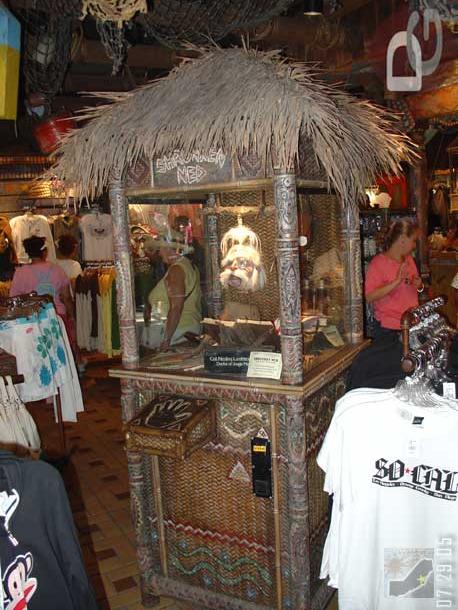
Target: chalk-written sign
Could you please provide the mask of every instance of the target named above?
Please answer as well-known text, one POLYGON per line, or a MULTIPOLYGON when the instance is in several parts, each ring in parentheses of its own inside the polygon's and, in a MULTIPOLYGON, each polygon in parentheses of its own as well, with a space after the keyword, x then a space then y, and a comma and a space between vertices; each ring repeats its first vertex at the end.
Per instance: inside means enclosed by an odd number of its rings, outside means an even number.
POLYGON ((181 150, 176 150, 171 154, 156 158, 152 161, 152 186, 156 188, 160 187, 191 186, 210 183, 223 182, 231 180, 232 174, 232 165, 231 158, 220 148, 214 148, 206 152, 199 150, 195 150, 191 153, 186 155, 181 150))

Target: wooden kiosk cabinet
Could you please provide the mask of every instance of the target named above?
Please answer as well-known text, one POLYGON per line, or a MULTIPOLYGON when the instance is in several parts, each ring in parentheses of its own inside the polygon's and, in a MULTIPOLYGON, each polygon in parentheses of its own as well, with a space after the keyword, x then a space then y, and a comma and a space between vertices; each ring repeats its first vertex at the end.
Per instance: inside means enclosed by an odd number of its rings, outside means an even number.
POLYGON ((114 230, 117 297, 122 345, 122 367, 109 373, 120 379, 133 519, 135 524, 143 604, 152 607, 163 594, 205 607, 229 610, 303 610, 324 608, 332 592, 318 576, 328 522, 328 503, 316 457, 337 401, 345 390, 347 370, 363 342, 359 222, 356 202, 377 173, 394 171, 409 154, 408 141, 391 131, 382 111, 317 81, 308 67, 284 62, 279 55, 247 49, 210 49, 174 70, 170 76, 128 94, 116 94, 113 104, 90 111, 93 119, 62 145, 56 176, 73 184, 80 195, 96 194, 108 186, 114 230), (204 221, 205 302, 210 320, 220 320, 230 301, 256 307, 262 322, 274 321, 279 333, 269 347, 282 355, 281 379, 208 373, 192 348, 192 366, 155 356, 142 357, 137 330, 128 210, 130 205, 176 206, 177 202, 197 201, 204 221), (248 294, 221 284, 221 240, 239 219, 254 231, 266 274, 262 287, 248 294))
MULTIPOLYGON (((315 460, 330 421, 336 400, 344 393, 347 369, 362 345, 361 322, 361 284, 358 265, 350 264, 353 256, 359 261, 359 226, 354 213, 344 213, 336 195, 327 192, 325 181, 297 179, 293 173, 261 178, 237 174, 226 183, 210 182, 185 189, 170 185, 174 177, 154 174, 157 163, 143 164, 150 186, 132 184, 132 176, 146 178, 138 166, 129 172, 124 192, 116 183, 111 185, 112 210, 115 217, 117 263, 125 280, 123 324, 132 332, 130 357, 123 367, 109 372, 122 381, 124 421, 134 420, 126 426, 133 513, 137 531, 139 561, 142 568, 143 604, 152 604, 159 595, 173 596, 210 608, 276 608, 281 609, 324 608, 332 592, 319 577, 321 557, 328 526, 328 497, 323 491, 324 477, 315 460), (126 210, 129 203, 155 205, 164 211, 182 197, 202 201, 200 212, 204 217, 209 316, 217 318, 229 298, 256 304, 263 320, 281 318, 282 379, 277 381, 230 375, 210 375, 198 367, 169 370, 167 364, 155 365, 155 358, 139 354, 128 308, 132 300, 129 262, 126 253, 126 210), (195 449, 185 446, 186 458, 171 457, 167 433, 139 441, 139 431, 144 421, 138 414, 152 401, 167 409, 167 399, 175 405, 179 400, 211 402, 215 423, 207 442, 195 449), (268 282, 262 290, 250 295, 223 288, 220 283, 220 238, 242 212, 244 221, 260 238, 268 282), (327 315, 321 316, 321 325, 332 318, 343 345, 314 348, 321 333, 304 328, 319 306, 310 299, 308 313, 301 304, 301 271, 313 276, 317 259, 324 265, 329 252, 339 251, 341 268, 325 271, 332 276, 327 297, 327 315), (254 490, 256 456, 252 439, 262 439, 269 452, 267 477, 268 497, 256 496, 254 490), (310 245, 303 258, 299 257, 298 240, 301 216, 308 216, 310 245)), ((227 174, 231 177, 243 164, 237 163, 227 174)), ((204 165, 208 180, 212 169, 204 165)), ((169 173, 178 175, 180 164, 169 173)))
MULTIPOLYGON (((316 455, 330 421, 336 399, 344 393, 346 371, 361 344, 358 340, 317 356, 305 355, 311 370, 304 372, 303 338, 301 319, 297 230, 294 223, 286 225, 277 245, 285 259, 273 271, 279 277, 264 289, 265 315, 288 316, 290 334, 283 338, 283 381, 274 381, 222 375, 214 377, 201 372, 185 372, 154 368, 148 358, 129 368, 110 371, 122 380, 124 418, 129 421, 153 398, 179 397, 212 402, 216 424, 209 441, 182 460, 141 450, 138 445, 127 443, 133 511, 137 530, 139 559, 142 568, 144 603, 152 602, 155 595, 171 595, 213 608, 291 608, 324 607, 331 591, 318 578, 321 555, 328 524, 328 499, 323 490, 323 477, 316 463, 316 455), (271 498, 258 497, 253 492, 251 443, 256 437, 267 440, 271 456, 269 461, 271 498)), ((218 235, 219 216, 207 215, 206 253, 216 258, 209 267, 216 270, 210 282, 213 311, 224 305, 225 291, 219 288, 218 235)), ((286 220, 296 215, 296 193, 292 175, 261 182, 267 199, 278 197, 274 205, 284 207, 286 220)), ((359 339, 360 308, 345 322, 343 281, 338 299, 342 318, 341 335, 359 339)), ((338 210, 337 199, 315 188, 309 198, 327 200, 325 211, 338 210)), ((283 215, 262 217, 258 233, 273 232, 283 215)), ((262 197, 258 191, 232 192, 231 203, 241 197, 255 202, 262 197)), ((151 201, 154 189, 143 195, 129 189, 126 197, 151 201)), ((353 231, 353 254, 358 256, 357 231, 353 231)), ((254 215, 245 221, 256 230, 259 222, 254 215)), ((332 242, 340 242, 341 235, 326 236, 332 242)), ((275 242, 262 246, 264 251, 270 246, 275 258, 275 242)), ((350 279, 357 288, 359 277, 350 279)), ((359 289, 352 302, 359 301, 359 289)), ((355 311, 348 302, 347 312, 355 311)), ((209 202, 218 198, 210 193, 209 202)))

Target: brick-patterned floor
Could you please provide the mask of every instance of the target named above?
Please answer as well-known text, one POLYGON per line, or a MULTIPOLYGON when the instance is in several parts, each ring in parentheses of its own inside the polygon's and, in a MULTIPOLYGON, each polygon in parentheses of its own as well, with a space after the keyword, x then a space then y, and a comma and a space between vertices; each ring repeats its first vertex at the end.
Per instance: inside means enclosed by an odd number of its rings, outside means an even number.
MULTIPOLYGON (((62 470, 73 511, 87 568, 96 594, 100 610, 141 610, 138 567, 136 561, 134 535, 130 517, 127 466, 123 446, 123 437, 121 429, 120 390, 118 381, 108 378, 106 368, 91 366, 82 381, 82 386, 86 411, 78 416, 78 423, 65 425, 67 441, 71 451, 70 463, 62 470)), ((58 447, 57 427, 53 424, 51 407, 41 404, 29 407, 31 412, 38 424, 44 447, 50 449, 58 447)), ((178 610, 190 610, 189 606, 164 597, 157 609, 178 610)), ((337 610, 337 605, 334 600, 328 610, 337 610)))

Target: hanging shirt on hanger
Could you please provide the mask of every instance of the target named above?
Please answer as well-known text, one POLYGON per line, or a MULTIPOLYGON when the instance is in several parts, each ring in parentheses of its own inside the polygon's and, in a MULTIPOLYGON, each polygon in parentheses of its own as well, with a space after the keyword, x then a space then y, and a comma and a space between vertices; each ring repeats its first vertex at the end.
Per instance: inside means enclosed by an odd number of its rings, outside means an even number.
POLYGON ((77 216, 67 213, 55 217, 53 225, 54 234, 55 242, 63 235, 70 235, 79 242, 80 240, 80 236, 79 219, 77 216))
POLYGON ((318 463, 325 472, 325 490, 334 496, 331 524, 323 557, 321 578, 329 577, 329 585, 339 588, 339 610, 402 610, 408 607, 418 610, 439 607, 453 607, 458 594, 458 580, 446 577, 458 562, 458 455, 456 449, 456 439, 458 432, 458 412, 448 408, 420 408, 399 400, 392 391, 360 389, 349 393, 336 404, 336 412, 318 458, 318 463), (452 600, 452 605, 444 606, 444 600, 452 600))
POLYGON ((23 214, 25 215, 15 217, 10 220, 10 224, 13 236, 14 245, 19 263, 26 264, 30 262, 29 258, 23 247, 23 240, 30 237, 35 236, 44 237, 46 240, 46 245, 48 252, 48 260, 55 263, 56 256, 54 243, 50 227, 46 217, 38 214, 23 214))
POLYGON ((83 260, 88 261, 110 261, 114 259, 113 244, 113 236, 111 215, 99 213, 87 214, 80 219, 80 227, 83 240, 83 260))

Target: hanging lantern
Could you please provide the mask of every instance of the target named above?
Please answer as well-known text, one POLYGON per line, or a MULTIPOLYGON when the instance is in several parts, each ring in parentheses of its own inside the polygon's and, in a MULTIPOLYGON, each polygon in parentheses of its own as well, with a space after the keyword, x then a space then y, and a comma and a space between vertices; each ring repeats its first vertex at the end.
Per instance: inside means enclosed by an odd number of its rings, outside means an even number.
POLYGON ((19 76, 20 56, 20 24, 6 7, 0 2, 0 119, 16 120, 19 76))

